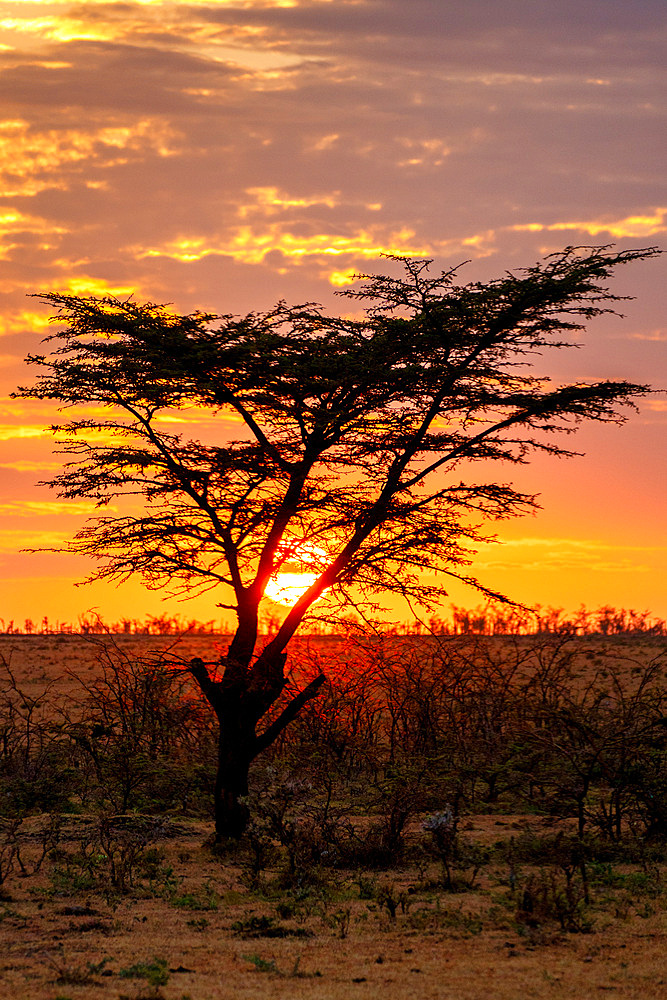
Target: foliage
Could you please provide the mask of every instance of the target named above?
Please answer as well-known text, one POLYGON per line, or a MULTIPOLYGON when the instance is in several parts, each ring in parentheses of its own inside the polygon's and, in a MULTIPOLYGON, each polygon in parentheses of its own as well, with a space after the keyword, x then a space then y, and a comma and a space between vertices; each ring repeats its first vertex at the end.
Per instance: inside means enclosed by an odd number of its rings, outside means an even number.
POLYGON ((66 985, 86 985, 96 983, 98 978, 103 972, 109 960, 106 956, 98 962, 88 962, 83 965, 76 965, 70 962, 61 949, 59 953, 49 956, 49 962, 56 974, 55 983, 66 985))
POLYGON ((197 911, 218 911, 220 901, 218 893, 208 880, 199 891, 183 892, 176 891, 168 893, 169 902, 176 908, 197 911))
POLYGON ((184 811, 196 804, 197 792, 210 794, 210 783, 204 775, 215 759, 213 736, 209 721, 201 703, 184 689, 184 678, 166 665, 163 657, 135 659, 111 640, 97 642, 98 671, 91 682, 72 672, 72 677, 85 690, 82 711, 67 710, 68 731, 80 754, 94 771, 98 793, 102 792, 104 805, 119 812, 160 802, 163 808, 179 804, 184 811))
POLYGON ((150 985, 156 987, 166 985, 170 977, 166 959, 154 957, 152 961, 138 962, 130 966, 120 970, 118 974, 120 978, 138 978, 143 979, 150 985))
POLYGON ((519 893, 519 900, 515 917, 518 924, 529 930, 537 928, 551 921, 557 921, 563 931, 574 933, 590 933, 593 927, 586 899, 586 888, 573 870, 553 868, 549 871, 541 870, 529 876, 519 893))
POLYGON ((52 868, 50 872, 51 890, 54 894, 75 896, 81 893, 93 891, 102 893, 109 899, 141 891, 154 892, 156 881, 172 889, 171 870, 165 866, 159 867, 153 843, 159 838, 164 828, 163 821, 143 817, 101 816, 96 824, 80 834, 76 848, 68 850, 61 848, 51 851, 52 868))
POLYGON ((86 496, 103 504, 138 492, 150 505, 143 513, 98 517, 78 534, 74 549, 102 560, 95 576, 122 578, 140 571, 151 585, 196 588, 220 585, 234 592, 240 627, 235 653, 247 644, 268 579, 305 544, 320 577, 283 625, 280 646, 324 590, 349 605, 351 581, 368 594, 398 590, 427 600, 431 592, 414 569, 459 573, 467 561, 466 546, 478 536, 472 518, 501 518, 529 509, 533 500, 505 486, 480 483, 426 486, 431 473, 481 459, 522 462, 533 449, 568 455, 552 437, 585 419, 619 420, 617 406, 646 391, 646 387, 614 382, 554 387, 525 369, 536 356, 608 309, 615 298, 602 284, 618 265, 653 255, 653 250, 611 252, 597 248, 554 254, 543 263, 484 285, 455 286, 455 271, 431 278, 427 262, 404 260, 405 278, 368 276, 360 289, 343 293, 369 304, 364 319, 329 317, 313 305, 286 307, 240 318, 198 313, 180 317, 157 305, 52 293, 41 296, 56 309, 55 321, 66 324, 53 355, 28 358, 43 371, 34 387, 20 390, 25 397, 54 399, 67 406, 97 403, 97 410, 55 427, 73 461, 52 483, 64 497, 86 496), (213 448, 166 431, 161 415, 191 409, 227 412, 241 419, 248 438, 213 448), (95 441, 90 431, 102 431, 113 443, 95 441), (324 546, 321 567, 313 547, 324 546))

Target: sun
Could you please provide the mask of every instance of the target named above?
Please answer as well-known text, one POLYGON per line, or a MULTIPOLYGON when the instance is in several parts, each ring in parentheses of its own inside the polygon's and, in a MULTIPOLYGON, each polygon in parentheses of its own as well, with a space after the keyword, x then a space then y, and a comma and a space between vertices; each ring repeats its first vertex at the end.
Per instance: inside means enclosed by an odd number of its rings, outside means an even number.
POLYGON ((271 578, 265 590, 265 596, 276 602, 286 606, 292 606, 310 587, 319 577, 329 562, 327 554, 322 548, 309 543, 284 543, 279 552, 280 568, 271 578))

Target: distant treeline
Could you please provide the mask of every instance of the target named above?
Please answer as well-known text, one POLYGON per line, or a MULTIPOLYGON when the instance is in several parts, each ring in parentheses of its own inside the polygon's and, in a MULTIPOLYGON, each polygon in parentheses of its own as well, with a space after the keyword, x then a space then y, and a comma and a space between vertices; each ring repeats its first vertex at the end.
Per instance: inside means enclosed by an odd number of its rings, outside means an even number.
POLYGON ((519 635, 551 634, 574 635, 667 634, 667 621, 655 617, 648 611, 638 611, 605 605, 591 611, 583 605, 573 613, 561 608, 536 606, 533 612, 527 612, 505 606, 498 607, 480 606, 470 610, 452 605, 451 618, 443 620, 436 617, 430 619, 426 630, 438 634, 519 635))
MULTIPOLYGON (((379 629, 385 634, 392 635, 607 635, 667 635, 667 621, 654 616, 648 611, 638 611, 605 605, 591 611, 583 605, 575 612, 568 612, 564 608, 538 605, 531 612, 516 607, 483 605, 470 609, 452 605, 448 617, 431 616, 427 621, 414 619, 379 629)), ((148 615, 143 618, 123 618, 114 622, 105 622, 98 614, 88 613, 79 617, 76 624, 58 621, 52 622, 45 615, 38 623, 27 617, 22 624, 0 618, 0 634, 11 635, 55 634, 102 635, 224 635, 230 632, 229 625, 223 621, 187 619, 177 615, 148 615)), ((335 624, 310 623, 303 632, 315 636, 347 634, 362 626, 353 615, 335 624)), ((263 634, 269 635, 276 631, 281 619, 268 615, 263 623, 263 634)))

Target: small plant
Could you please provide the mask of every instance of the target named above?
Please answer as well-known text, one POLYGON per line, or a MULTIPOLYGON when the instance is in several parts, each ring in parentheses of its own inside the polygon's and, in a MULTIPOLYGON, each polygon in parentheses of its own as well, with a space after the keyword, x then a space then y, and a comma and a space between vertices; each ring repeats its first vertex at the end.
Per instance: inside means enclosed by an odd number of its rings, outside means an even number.
POLYGON ((199 932, 205 931, 208 927, 210 923, 209 920, 204 917, 194 918, 187 921, 187 926, 199 932))
POLYGON ((269 932, 274 928, 274 920, 266 915, 260 916, 253 916, 246 920, 239 920, 232 923, 231 928, 232 932, 242 937, 249 938, 269 936, 269 932))
POLYGON ((7 899, 1 887, 14 870, 17 851, 17 833, 23 819, 18 818, 13 818, 8 820, 4 819, 0 820, 0 899, 7 899))
POLYGON ((472 888, 480 868, 486 859, 486 853, 475 845, 461 839, 458 832, 459 818, 448 804, 443 810, 429 816, 422 822, 422 829, 431 834, 431 846, 442 865, 444 886, 449 891, 454 891, 472 888))
POLYGON ((105 855, 111 887, 121 895, 127 894, 133 886, 139 869, 148 865, 149 872, 153 871, 153 850, 148 847, 157 832, 157 828, 151 821, 141 822, 128 822, 126 817, 105 817, 101 820, 98 833, 100 845, 105 855), (148 861, 146 856, 148 849, 150 852, 148 861))
POLYGON ((349 931, 351 919, 351 909, 349 907, 339 909, 328 917, 328 923, 338 932, 338 936, 341 940, 347 938, 349 931))
POLYGON ((443 810, 427 817, 422 824, 422 828, 431 835, 433 844, 443 868, 445 885, 449 889, 453 889, 452 874, 452 864, 458 852, 458 816, 454 815, 451 806, 447 805, 443 810))
POLYGON ((249 919, 236 921, 231 925, 231 929, 234 933, 243 938, 258 938, 262 937, 273 938, 300 937, 300 938, 312 936, 311 932, 302 928, 290 928, 275 924, 274 919, 263 915, 261 916, 253 916, 249 919))
POLYGON ((530 876, 523 887, 518 889, 518 904, 515 918, 519 926, 529 930, 539 928, 543 923, 556 921, 560 924, 561 930, 573 933, 588 933, 592 931, 593 923, 588 913, 584 888, 571 870, 554 869, 549 872, 542 870, 538 873, 530 876))
POLYGON ((174 892, 168 896, 170 904, 180 909, 207 911, 211 912, 218 910, 221 898, 208 880, 199 892, 192 891, 180 894, 174 892))
POLYGON ((49 878, 51 885, 49 893, 53 895, 76 896, 92 891, 101 890, 108 881, 106 877, 106 857, 93 833, 81 838, 78 849, 71 851, 58 851, 56 864, 49 874, 49 878))
POLYGON ((377 888, 375 896, 376 901, 381 909, 386 909, 391 921, 395 921, 399 905, 404 915, 409 907, 409 901, 405 892, 398 892, 393 884, 384 884, 377 888))
POLYGON ((271 839, 269 820, 265 817, 255 817, 246 828, 244 840, 248 848, 248 857, 243 867, 246 880, 251 890, 259 887, 262 873, 277 859, 278 853, 271 839))
POLYGON ((74 965, 68 962, 63 952, 58 956, 52 955, 47 958, 56 975, 55 982, 60 985, 85 985, 93 983, 102 973, 109 960, 107 956, 97 963, 88 962, 84 965, 74 965))
POLYGON ((376 879, 365 874, 360 874, 353 882, 358 886, 359 892, 359 898, 362 900, 369 900, 375 897, 377 889, 377 883, 376 879))
POLYGON ((124 979, 143 979, 150 988, 150 992, 141 994, 136 1000, 161 1000, 163 995, 160 988, 168 983, 170 976, 166 959, 154 957, 152 961, 139 962, 119 971, 118 976, 124 979))
POLYGON ((53 813, 48 816, 48 822, 41 827, 37 835, 39 840, 39 852, 28 863, 22 855, 20 841, 16 841, 16 860, 22 877, 29 877, 39 872, 46 857, 56 850, 60 842, 62 819, 59 813, 53 813))
POLYGON ((274 959, 266 960, 256 954, 251 954, 249 955, 243 955, 244 960, 253 965, 256 971, 266 973, 280 974, 274 959))

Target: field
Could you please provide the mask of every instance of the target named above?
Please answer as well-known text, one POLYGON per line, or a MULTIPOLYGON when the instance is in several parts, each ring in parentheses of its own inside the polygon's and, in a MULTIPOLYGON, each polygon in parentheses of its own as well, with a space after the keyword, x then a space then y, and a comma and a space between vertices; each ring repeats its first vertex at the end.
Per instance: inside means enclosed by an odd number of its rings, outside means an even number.
MULTIPOLYGON (((137 668, 135 659, 170 645, 170 637, 115 637, 105 647, 78 636, 0 636, 0 653, 10 667, 3 697, 2 841, 0 845, 0 994, 28 1000, 147 998, 222 1000, 241 998, 433 998, 439 1000, 617 997, 647 1000, 664 996, 667 988, 665 853, 665 638, 449 640, 436 650, 426 638, 385 642, 302 641, 295 657, 303 674, 327 664, 333 680, 319 706, 313 705, 255 772, 252 805, 255 817, 245 841, 213 850, 209 814, 213 735, 209 720, 181 674, 173 683, 156 658, 137 668)), ((211 637, 192 635, 167 656, 216 658, 211 637)))

